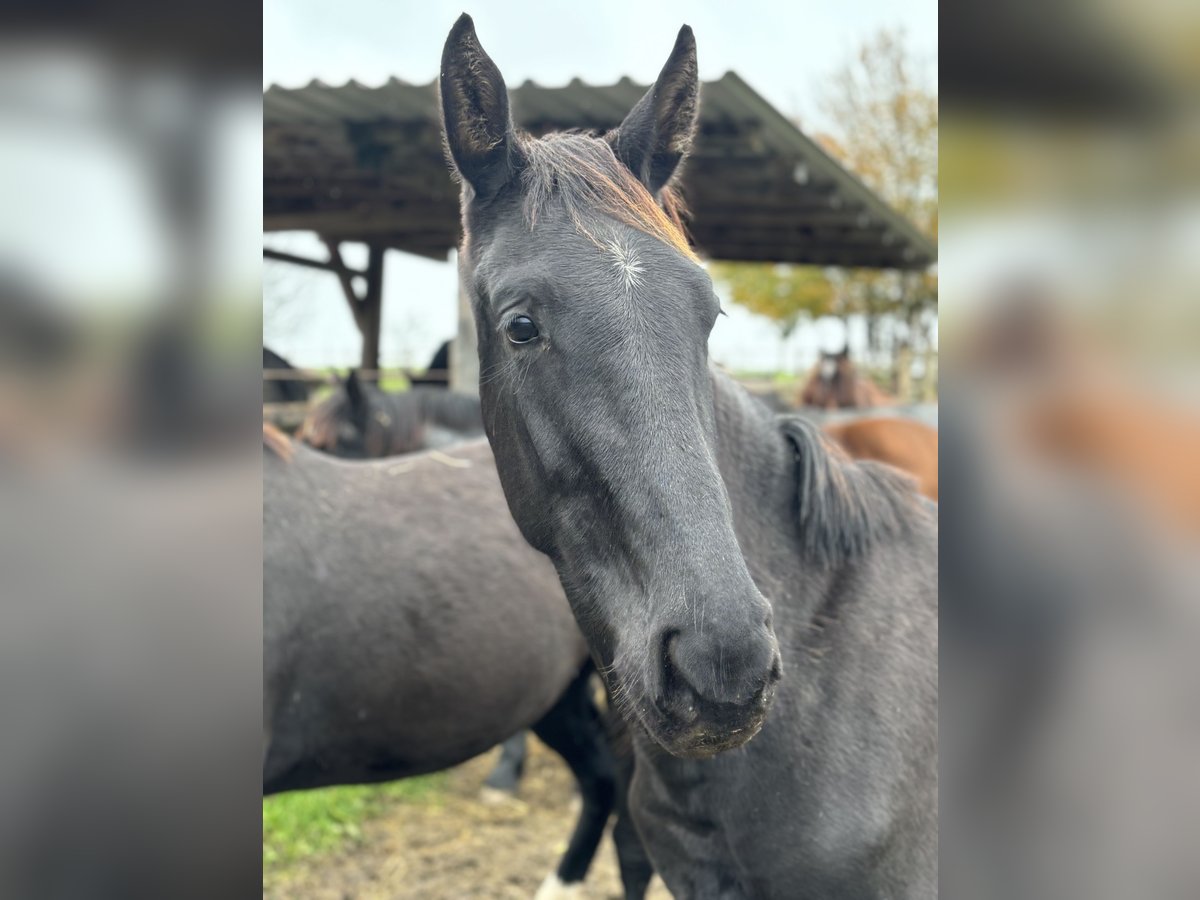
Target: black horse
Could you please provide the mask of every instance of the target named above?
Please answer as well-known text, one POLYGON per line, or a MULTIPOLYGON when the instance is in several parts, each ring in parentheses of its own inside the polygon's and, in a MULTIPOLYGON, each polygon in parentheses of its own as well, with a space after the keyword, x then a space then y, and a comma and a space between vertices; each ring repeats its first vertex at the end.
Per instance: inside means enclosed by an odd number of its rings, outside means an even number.
POLYGON ((263 550, 264 704, 264 794, 338 784, 388 781, 441 770, 467 760, 528 727, 564 758, 578 781, 584 803, 568 849, 548 886, 571 885, 583 880, 616 800, 614 763, 603 723, 591 697, 591 661, 549 561, 526 544, 507 511, 488 444, 481 441, 455 448, 454 456, 419 454, 403 459, 351 464, 323 456, 264 426, 263 550))
MULTIPOLYGON (((303 403, 309 400, 309 388, 307 382, 301 378, 263 378, 263 403, 303 403)), ((264 346, 262 350, 264 371, 283 372, 295 371, 294 367, 283 357, 264 346)))
MULTIPOLYGON (((440 447, 483 434, 479 399, 470 395, 445 390, 445 386, 417 386, 398 394, 384 392, 375 385, 362 381, 353 370, 334 392, 310 409, 299 431, 299 438, 309 445, 333 455, 345 458, 380 458, 440 447)), ((486 789, 512 794, 517 790, 527 759, 526 733, 522 730, 503 742, 500 758, 485 783, 486 789)), ((431 369, 440 361, 446 366, 447 341, 434 357, 431 369)))
POLYGON ((616 129, 606 135, 554 134, 538 140, 514 130, 502 77, 464 14, 450 32, 441 63, 441 98, 448 149, 464 185, 460 277, 477 319, 484 418, 509 507, 527 540, 552 558, 589 647, 634 730, 635 770, 628 803, 655 866, 676 898, 933 897, 937 891, 937 510, 887 467, 847 461, 804 419, 777 416, 707 364, 707 338, 720 309, 708 276, 688 247, 670 184, 695 135, 699 100, 695 41, 685 26, 657 82, 616 129))
POLYGON ((427 386, 435 388, 445 389, 449 387, 449 380, 451 341, 447 340, 442 343, 435 352, 423 374, 410 373, 407 378, 412 386, 427 386))
POLYGON ((384 392, 377 385, 364 381, 353 370, 345 381, 309 411, 299 432, 301 440, 313 447, 343 458, 379 458, 446 446, 484 434, 479 399, 471 395, 421 385, 399 393, 384 392))

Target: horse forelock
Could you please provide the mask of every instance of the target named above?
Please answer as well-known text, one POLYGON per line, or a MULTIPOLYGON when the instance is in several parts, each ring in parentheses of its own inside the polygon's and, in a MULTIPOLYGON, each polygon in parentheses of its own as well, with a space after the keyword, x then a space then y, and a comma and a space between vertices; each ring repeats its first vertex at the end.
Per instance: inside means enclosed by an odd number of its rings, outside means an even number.
POLYGON ((860 555, 877 543, 902 533, 920 507, 920 497, 911 478, 889 466, 867 461, 853 461, 814 424, 799 416, 780 417, 781 428, 794 449, 797 482, 796 513, 803 553, 821 567, 833 567, 860 555))
POLYGON ((556 198, 563 203, 575 227, 605 249, 610 249, 609 242, 594 235, 588 219, 598 214, 609 217, 667 244, 695 262, 699 261, 688 240, 683 222, 686 211, 680 195, 670 185, 660 189, 657 199, 615 155, 609 143, 601 138, 576 132, 558 132, 539 139, 522 136, 524 212, 529 225, 533 227, 556 198))

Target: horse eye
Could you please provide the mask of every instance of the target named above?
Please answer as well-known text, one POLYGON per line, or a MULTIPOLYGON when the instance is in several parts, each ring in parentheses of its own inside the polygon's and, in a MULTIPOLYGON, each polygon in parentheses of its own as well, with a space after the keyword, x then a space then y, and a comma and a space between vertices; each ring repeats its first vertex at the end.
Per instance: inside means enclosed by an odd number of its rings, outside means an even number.
POLYGON ((521 315, 511 319, 507 326, 508 339, 513 343, 518 344, 528 343, 537 337, 539 333, 536 325, 529 317, 521 315))

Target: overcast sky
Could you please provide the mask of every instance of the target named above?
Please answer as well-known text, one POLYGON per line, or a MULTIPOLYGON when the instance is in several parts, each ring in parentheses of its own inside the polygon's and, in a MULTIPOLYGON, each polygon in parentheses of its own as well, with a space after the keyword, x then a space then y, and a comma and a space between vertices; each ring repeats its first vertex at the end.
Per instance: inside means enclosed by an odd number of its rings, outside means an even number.
MULTIPOLYGON (((548 86, 563 85, 576 76, 591 83, 610 83, 625 75, 645 84, 653 80, 670 50, 681 23, 695 29, 702 80, 712 80, 733 69, 784 113, 820 128, 816 96, 823 79, 869 36, 883 28, 901 27, 907 32, 911 48, 934 65, 939 17, 935 0, 841 0, 837 2, 784 3, 779 0, 696 0, 686 3, 608 0, 598 3, 553 3, 525 0, 396 2, 392 0, 264 0, 264 85, 300 86, 315 78, 334 85, 353 79, 374 87, 393 77, 422 84, 436 78, 442 45, 455 18, 464 10, 472 14, 480 39, 513 88, 528 78, 548 86)), ((299 365, 352 364, 358 357, 358 338, 333 276, 267 263, 263 290, 269 293, 264 339, 299 365), (286 295, 286 314, 273 302, 286 295)), ((392 252, 387 257, 383 354, 385 365, 422 363, 455 326, 453 267, 392 252)), ((721 323, 713 335, 712 352, 716 359, 742 369, 756 360, 803 362, 822 343, 838 343, 841 329, 831 325, 798 336, 791 347, 780 347, 770 323, 739 313, 721 323)), ((310 235, 268 235, 267 244, 323 258, 323 249, 310 235)))

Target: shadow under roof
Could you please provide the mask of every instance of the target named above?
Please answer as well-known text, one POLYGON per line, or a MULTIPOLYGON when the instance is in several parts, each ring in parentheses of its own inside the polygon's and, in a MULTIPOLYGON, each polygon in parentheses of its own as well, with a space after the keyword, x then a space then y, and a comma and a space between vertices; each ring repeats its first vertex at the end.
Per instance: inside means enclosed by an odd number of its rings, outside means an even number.
MULTIPOLYGON (((335 240, 363 241, 442 260, 459 243, 458 188, 449 175, 442 148, 436 83, 413 85, 393 79, 379 88, 367 88, 353 81, 335 88, 316 81, 296 90, 273 86, 264 93, 264 231, 309 230, 335 240)), ((921 269, 936 261, 936 248, 930 240, 791 123, 734 73, 702 85, 701 131, 685 170, 681 187, 691 214, 689 232, 699 251, 715 260, 780 262, 855 267, 921 269)), ((588 85, 576 79, 564 87, 546 88, 529 81, 509 93, 515 122, 536 134, 569 128, 606 129, 616 126, 647 88, 624 79, 612 85, 588 85)))

